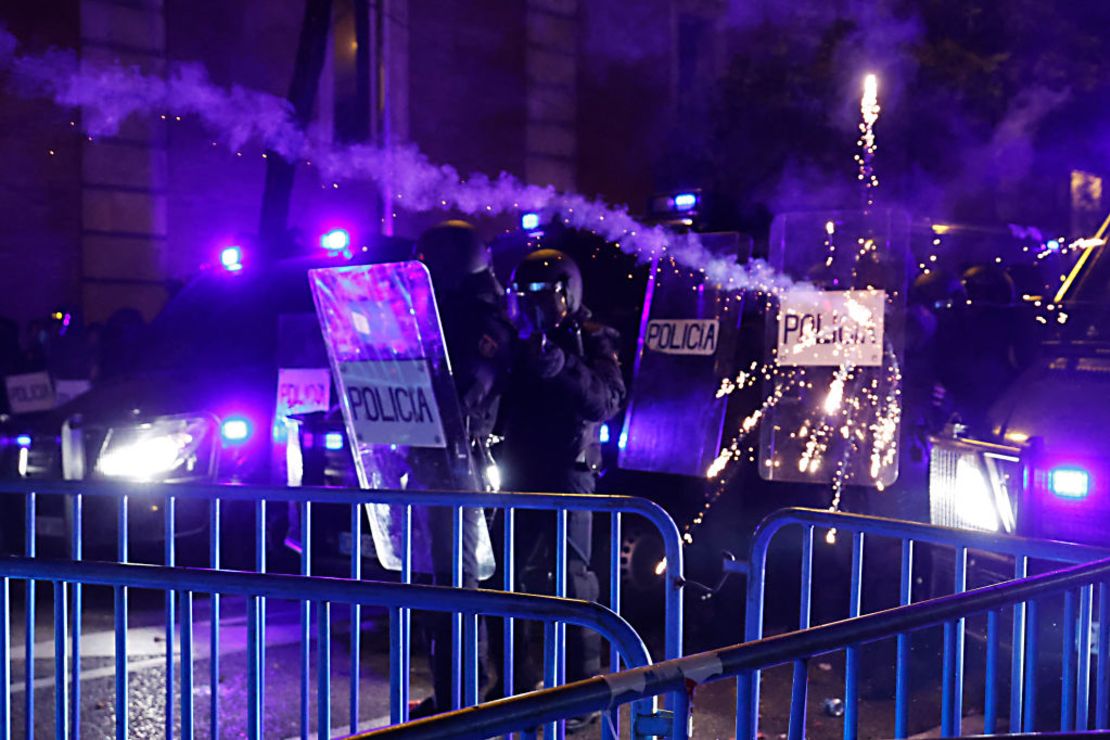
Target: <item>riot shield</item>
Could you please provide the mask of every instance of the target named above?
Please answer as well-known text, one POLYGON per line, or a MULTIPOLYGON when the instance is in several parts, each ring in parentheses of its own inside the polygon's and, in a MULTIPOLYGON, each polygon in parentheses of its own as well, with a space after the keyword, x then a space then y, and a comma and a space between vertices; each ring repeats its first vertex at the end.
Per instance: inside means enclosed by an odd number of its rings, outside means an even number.
MULTIPOLYGON (((429 274, 421 262, 407 262, 310 270, 309 278, 361 486, 367 488, 433 490, 481 490, 463 423, 429 274)), ((450 559, 451 527, 442 523, 447 509, 414 507, 412 540, 413 568, 418 572, 442 572, 450 559)), ((373 541, 383 568, 401 570, 403 508, 382 504, 366 506, 373 541)), ((468 508, 464 513, 464 569, 482 580, 493 574, 495 560, 482 510, 468 508)))
MULTIPOLYGON (((667 261, 653 263, 649 276, 634 367, 633 382, 618 446, 618 466, 625 469, 697 476, 702 477, 719 451, 728 398, 718 393, 724 379, 731 376, 737 330, 742 308, 742 295, 714 288, 700 275, 667 261)), ((741 237, 738 233, 702 234, 702 242, 715 254, 737 258, 741 237)))
POLYGON ((766 361, 775 367, 761 427, 759 470, 765 480, 831 484, 838 492, 843 484, 885 488, 897 480, 901 410, 901 376, 910 231, 908 217, 902 212, 842 212, 780 215, 772 225, 771 264, 798 283, 778 299, 768 313, 766 361))

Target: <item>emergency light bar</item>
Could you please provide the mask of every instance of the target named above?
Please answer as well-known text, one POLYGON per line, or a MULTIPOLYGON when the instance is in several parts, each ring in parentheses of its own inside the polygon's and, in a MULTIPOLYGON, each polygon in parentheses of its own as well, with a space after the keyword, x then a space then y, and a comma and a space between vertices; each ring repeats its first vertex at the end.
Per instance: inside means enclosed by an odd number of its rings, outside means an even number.
POLYGON ((1090 477, 1087 471, 1077 468, 1056 468, 1049 473, 1049 487, 1053 494, 1060 498, 1075 499, 1083 499, 1089 494, 1090 484, 1090 477))
POLYGON ((222 250, 220 257, 221 264, 228 272, 235 272, 239 271, 243 268, 242 259, 242 248, 238 246, 228 246, 222 250))
POLYGON ((335 431, 325 433, 324 442, 325 449, 332 451, 338 451, 344 449, 344 436, 342 432, 333 432, 335 431))
POLYGON ((329 252, 339 252, 347 249, 350 245, 350 237, 349 232, 343 229, 334 229, 322 235, 320 241, 322 247, 329 252))
POLYGON ((251 426, 249 421, 242 417, 232 417, 225 420, 221 426, 221 436, 225 442, 235 444, 244 442, 251 436, 251 426))
POLYGON ((697 191, 685 191, 672 194, 662 194, 652 197, 650 201, 650 213, 659 216, 670 214, 691 214, 697 211, 701 201, 701 194, 697 191))
POLYGON ((696 193, 682 193, 674 196, 673 203, 675 211, 687 211, 695 208, 698 202, 698 197, 696 193))

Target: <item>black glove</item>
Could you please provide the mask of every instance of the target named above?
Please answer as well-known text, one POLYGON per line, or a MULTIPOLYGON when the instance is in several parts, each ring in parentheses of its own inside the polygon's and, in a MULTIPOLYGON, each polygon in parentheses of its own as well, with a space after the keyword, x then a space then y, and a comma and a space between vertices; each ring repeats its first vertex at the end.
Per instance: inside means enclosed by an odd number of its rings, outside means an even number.
POLYGON ((524 359, 527 369, 542 379, 550 379, 559 374, 565 366, 566 358, 562 349, 550 341, 546 341, 543 335, 537 334, 529 338, 524 348, 524 359))

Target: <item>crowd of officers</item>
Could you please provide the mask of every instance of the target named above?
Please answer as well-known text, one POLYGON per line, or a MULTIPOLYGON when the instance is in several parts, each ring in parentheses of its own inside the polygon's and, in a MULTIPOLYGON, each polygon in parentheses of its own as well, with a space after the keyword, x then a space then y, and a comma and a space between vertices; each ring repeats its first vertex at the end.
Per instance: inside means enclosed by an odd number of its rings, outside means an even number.
MULTIPOLYGON (((477 467, 485 468, 491 434, 501 439, 495 455, 506 491, 594 493, 601 461, 598 426, 618 413, 627 393, 618 359, 619 338, 615 330, 596 321, 583 303, 582 274, 572 258, 559 250, 542 249, 529 253, 515 269, 505 292, 494 275, 490 251, 468 223, 451 220, 425 232, 415 245, 415 256, 427 266, 432 277, 459 403, 477 467)), ((553 594, 554 540, 550 521, 518 513, 516 562, 522 591, 553 594)), ((591 566, 592 514, 568 512, 567 541, 567 596, 594 601, 600 596, 597 576, 591 566)), ((413 711, 417 716, 450 709, 450 624, 440 619, 429 630, 435 693, 413 711)), ((579 628, 567 630, 567 680, 574 681, 601 673, 601 638, 579 628)), ((534 636, 525 629, 517 647, 515 690, 529 690, 541 682, 540 661, 530 650, 534 636)), ((450 561, 443 548, 432 547, 435 581, 450 585, 450 561)), ((485 659, 482 675, 487 683, 487 698, 503 693, 485 659)), ((450 528, 431 536, 451 542, 450 528)), ((475 574, 466 574, 464 585, 477 586, 475 574)))

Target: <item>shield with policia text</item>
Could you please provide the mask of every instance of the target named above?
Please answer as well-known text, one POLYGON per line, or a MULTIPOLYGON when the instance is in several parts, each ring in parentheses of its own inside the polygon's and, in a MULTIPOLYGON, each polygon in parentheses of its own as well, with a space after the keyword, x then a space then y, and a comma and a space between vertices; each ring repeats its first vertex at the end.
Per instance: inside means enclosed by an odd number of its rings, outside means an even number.
MULTIPOLYGON (((634 376, 622 431, 618 440, 618 465, 625 469, 696 476, 703 476, 719 449, 728 398, 718 393, 723 380, 731 375, 737 329, 742 307, 742 294, 720 290, 707 283, 703 275, 688 270, 668 259, 653 262, 649 276, 634 368, 634 376)), ((701 242, 716 254, 739 257, 740 235, 736 233, 700 234, 701 242)))
MULTIPOLYGON (((311 270, 309 277, 361 486, 365 488, 403 490, 483 490, 469 450, 429 274, 424 265, 416 261, 311 270)), ((413 508, 413 567, 419 572, 442 571, 452 533, 434 524, 447 509, 413 508)), ((378 503, 366 507, 375 548, 382 566, 395 571, 401 568, 403 508, 378 503)), ((465 568, 482 580, 493 574, 494 559, 484 516, 478 509, 464 511, 465 568)))
POLYGON ((766 361, 775 366, 760 424, 759 470, 764 480, 883 487, 893 484, 898 474, 903 334, 910 230, 908 217, 900 211, 796 213, 777 216, 771 230, 770 257, 773 266, 797 282, 795 287, 782 294, 768 313, 766 361))

